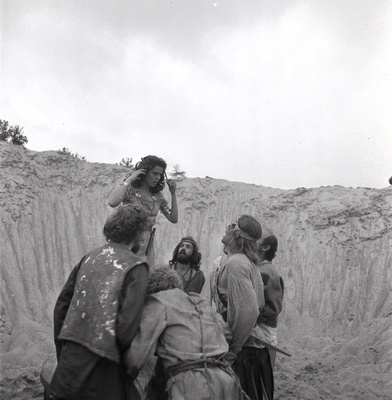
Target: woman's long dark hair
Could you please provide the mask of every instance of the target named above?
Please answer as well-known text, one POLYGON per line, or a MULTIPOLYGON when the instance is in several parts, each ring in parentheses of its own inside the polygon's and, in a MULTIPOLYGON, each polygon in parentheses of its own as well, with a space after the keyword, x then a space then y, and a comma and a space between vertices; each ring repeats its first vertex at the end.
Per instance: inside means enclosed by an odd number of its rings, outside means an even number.
MULTIPOLYGON (((135 170, 145 169, 147 173, 155 167, 157 166, 163 168, 163 172, 161 177, 155 187, 150 187, 151 193, 155 194, 163 190, 165 185, 164 181, 165 177, 165 173, 167 166, 166 162, 161 158, 151 155, 149 155, 142 158, 135 166, 135 170)), ((140 187, 145 178, 143 175, 134 181, 133 186, 136 188, 140 187)))

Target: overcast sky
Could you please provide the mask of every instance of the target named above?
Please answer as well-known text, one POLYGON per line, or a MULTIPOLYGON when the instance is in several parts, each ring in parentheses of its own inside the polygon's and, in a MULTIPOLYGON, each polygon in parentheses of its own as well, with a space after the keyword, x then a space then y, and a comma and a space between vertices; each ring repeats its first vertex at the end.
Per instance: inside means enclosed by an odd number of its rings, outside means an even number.
POLYGON ((35 151, 54 150, 66 147, 93 162, 116 163, 124 157, 133 157, 135 162, 148 153, 158 155, 167 161, 170 172, 176 163, 191 177, 212 177, 280 188, 313 187, 336 185, 352 187, 386 187, 392 172, 392 2, 388 0, 227 0, 223 1, 187 0, 104 0, 3 0, 1 12, 1 118, 22 126, 29 141, 26 147, 35 151))

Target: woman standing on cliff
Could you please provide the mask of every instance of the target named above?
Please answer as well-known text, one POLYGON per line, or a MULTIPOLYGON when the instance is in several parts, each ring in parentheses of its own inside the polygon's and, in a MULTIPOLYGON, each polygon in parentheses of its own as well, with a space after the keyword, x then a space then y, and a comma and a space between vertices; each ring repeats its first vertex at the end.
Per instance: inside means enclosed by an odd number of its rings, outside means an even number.
POLYGON ((148 155, 136 164, 134 171, 123 182, 117 189, 113 191, 109 197, 108 204, 112 207, 116 207, 120 204, 141 206, 148 214, 148 229, 144 235, 144 239, 138 252, 139 255, 146 255, 150 267, 154 269, 155 258, 154 237, 155 229, 154 227, 158 213, 160 210, 171 223, 178 223, 178 209, 176 193, 176 183, 167 180, 168 186, 172 197, 171 208, 161 192, 164 187, 165 172, 167 165, 164 160, 156 156, 148 155))

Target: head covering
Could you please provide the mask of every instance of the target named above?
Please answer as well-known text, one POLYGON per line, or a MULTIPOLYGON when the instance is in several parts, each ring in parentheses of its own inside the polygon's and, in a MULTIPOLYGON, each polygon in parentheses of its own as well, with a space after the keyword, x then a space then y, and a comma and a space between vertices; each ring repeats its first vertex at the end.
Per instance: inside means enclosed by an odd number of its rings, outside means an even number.
MULTIPOLYGON (((244 215, 240 217, 236 219, 236 221, 228 226, 228 229, 230 229, 234 230, 235 236, 237 237, 239 236, 243 238, 252 242, 256 242, 261 237, 261 226, 260 225, 257 220, 250 216, 244 215), (260 228, 255 230, 257 231, 251 233, 246 231, 245 229, 241 229, 239 226, 239 220, 245 218, 243 217, 247 217, 251 222, 257 223, 257 224, 260 228)), ((249 226, 250 229, 253 226, 249 226)))
POLYGON ((196 242, 193 238, 192 236, 186 236, 181 239, 179 244, 181 244, 183 242, 188 242, 192 244, 196 250, 197 252, 198 250, 198 246, 196 242))

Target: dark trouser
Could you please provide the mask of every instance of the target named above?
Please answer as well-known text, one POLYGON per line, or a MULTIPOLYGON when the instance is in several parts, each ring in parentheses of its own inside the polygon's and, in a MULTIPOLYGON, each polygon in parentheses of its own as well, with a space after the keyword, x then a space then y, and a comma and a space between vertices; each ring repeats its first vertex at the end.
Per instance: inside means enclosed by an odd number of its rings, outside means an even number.
POLYGON ((268 349, 264 348, 260 349, 251 347, 245 347, 237 354, 237 359, 233 365, 233 369, 240 381, 242 388, 251 400, 273 400, 274 388, 273 369, 272 371, 270 356, 268 349))
POLYGON ((270 349, 269 348, 269 352, 271 361, 272 370, 274 370, 276 358, 276 350, 270 349))
POLYGON ((139 394, 134 384, 126 373, 126 367, 122 364, 103 358, 92 352, 85 347, 72 341, 65 341, 61 350, 59 362, 55 370, 48 389, 45 394, 46 396, 50 395, 49 399, 78 400, 140 400, 139 394))
POLYGON ((146 399, 151 400, 164 400, 168 399, 168 395, 166 391, 166 378, 164 369, 163 364, 161 358, 158 357, 154 370, 154 374, 151 379, 147 386, 146 391, 146 399))

